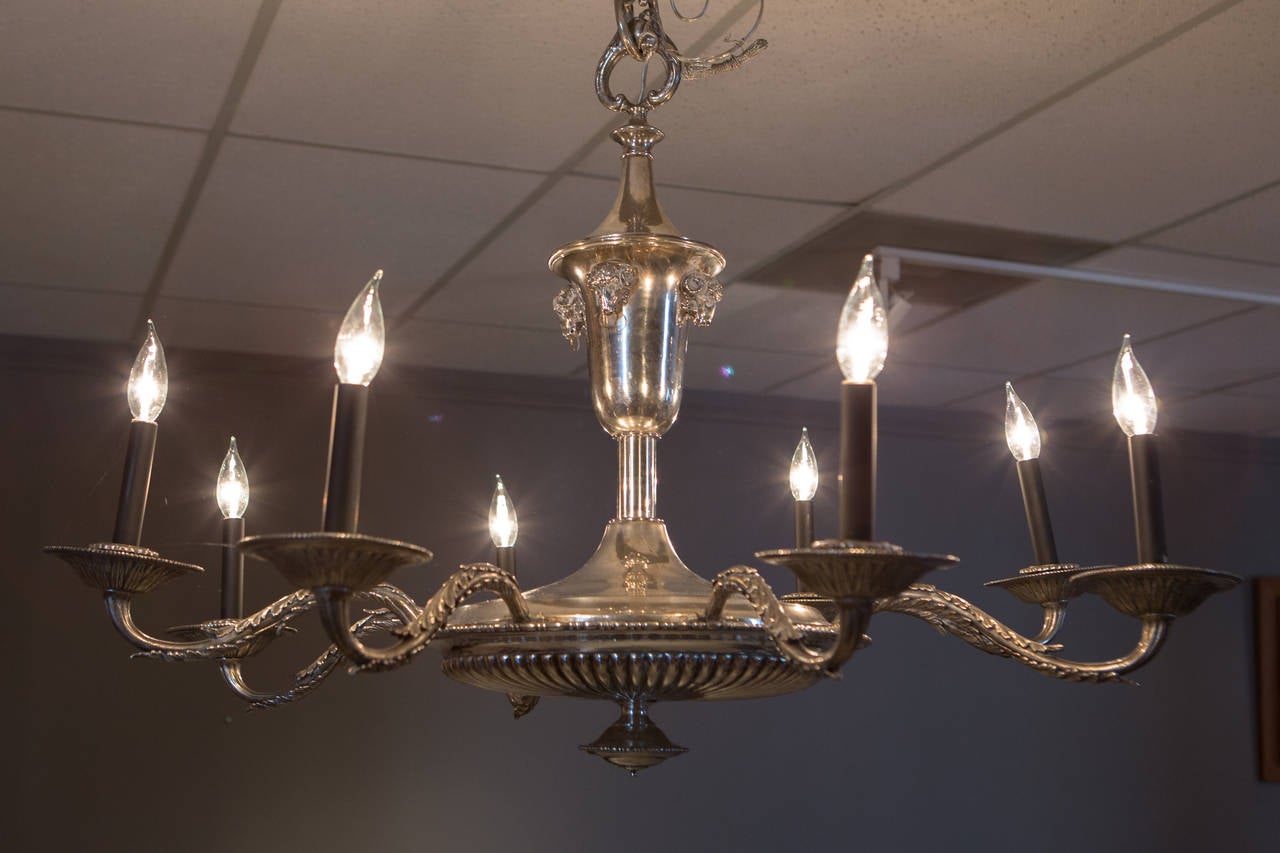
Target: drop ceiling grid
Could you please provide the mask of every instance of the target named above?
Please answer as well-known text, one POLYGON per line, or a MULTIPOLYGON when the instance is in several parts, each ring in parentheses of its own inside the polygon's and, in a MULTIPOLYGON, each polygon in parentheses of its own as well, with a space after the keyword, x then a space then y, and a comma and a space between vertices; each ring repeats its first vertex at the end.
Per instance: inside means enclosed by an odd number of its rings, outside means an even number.
POLYGON ((1274 47, 1280 36, 1280 18, 1273 0, 1247 0, 1232 7, 875 204, 887 210, 1116 242, 1275 180, 1274 142, 1280 131, 1280 55, 1274 47))
POLYGON ((71 3, 42 0, 7 0, 0 4, 0 29, 4 46, 0 53, 0 105, 45 111, 201 129, 210 129, 258 11, 259 0, 220 0, 214 3, 175 3, 168 0, 136 0, 126 5, 118 3, 71 3))
MULTIPOLYGON (((776 61, 793 64, 798 63, 804 64, 805 58, 805 51, 788 51, 784 54, 776 45, 784 44, 788 41, 804 44, 806 39, 821 35, 829 29, 833 31, 845 31, 856 24, 863 29, 864 20, 850 20, 850 27, 836 27, 827 25, 844 19, 839 16, 861 14, 849 4, 830 3, 819 7, 811 16, 794 13, 783 15, 772 15, 767 20, 767 30, 762 35, 772 37, 775 45, 774 50, 763 58, 750 64, 743 71, 735 73, 736 81, 722 81, 722 79, 691 85, 681 92, 681 97, 668 110, 664 110, 664 114, 670 115, 675 122, 678 131, 680 124, 677 111, 678 107, 686 96, 692 99, 699 99, 698 92, 703 91, 708 93, 697 105, 690 99, 690 109, 708 108, 709 114, 713 114, 717 103, 725 105, 733 114, 737 111, 732 105, 731 99, 743 94, 736 89, 740 86, 746 90, 755 90, 755 95, 759 95, 761 79, 771 77, 772 72, 767 68, 767 64, 776 61), (792 30, 799 38, 792 37, 792 30), (753 73, 753 67, 759 70, 753 73), (818 22, 823 22, 820 27, 818 22), (772 32, 768 30, 772 27, 772 32)), ((712 151, 717 153, 716 160, 729 164, 733 164, 736 170, 736 174, 732 174, 724 183, 724 188, 734 188, 738 190, 745 188, 750 191, 755 191, 764 188, 760 182, 754 180, 755 175, 741 165, 745 161, 732 156, 719 156, 725 151, 736 151, 737 147, 745 142, 752 143, 755 137, 759 137, 762 126, 753 119, 750 127, 745 129, 744 133, 733 133, 731 138, 722 146, 716 145, 711 135, 717 132, 717 126, 707 127, 704 123, 705 115, 700 114, 696 123, 696 133, 683 135, 689 137, 691 144, 705 151, 712 151)), ((1166 30, 1173 24, 1181 22, 1194 14, 1210 7, 1209 3, 1194 3, 1188 0, 1187 3, 1171 4, 1162 4, 1157 14, 1148 10, 1148 22, 1142 22, 1142 26, 1134 29, 1123 29, 1111 28, 1111 44, 1107 45, 1108 49, 1114 48, 1117 53, 1123 53, 1124 49, 1129 49, 1137 42, 1143 41, 1137 36, 1147 33, 1145 37, 1155 35, 1166 30), (1141 30, 1149 25, 1149 32, 1141 30)), ((279 32, 284 32, 279 28, 281 20, 287 20, 287 14, 292 14, 291 9, 303 9, 302 4, 285 4, 280 19, 276 20, 275 27, 268 38, 268 44, 264 53, 264 64, 252 78, 246 92, 246 99, 242 105, 242 110, 244 105, 262 101, 252 101, 257 97, 255 88, 260 82, 264 81, 266 72, 262 68, 269 68, 271 61, 271 51, 279 32)), ((663 160, 663 166, 659 176, 675 179, 675 183, 681 183, 679 174, 673 170, 667 170, 667 162, 671 163, 674 170, 682 159, 678 150, 678 145, 674 146, 669 142, 664 144, 668 158, 663 160)), ((557 65, 564 55, 570 54, 570 50, 565 44, 555 44, 551 45, 543 45, 547 51, 548 60, 550 64, 557 65)), ((375 81, 380 77, 392 77, 399 79, 391 66, 386 63, 372 63, 371 70, 362 68, 361 74, 368 70, 375 81)), ((588 15, 581 15, 581 18, 586 20, 584 33, 588 28, 594 41, 589 50, 584 48, 589 55, 599 49, 599 45, 594 43, 598 40, 598 27, 590 26, 596 22, 588 15)), ((560 99, 569 102, 574 118, 585 115, 594 119, 593 110, 588 106, 576 105, 576 99, 560 99)), ((245 132, 252 132, 252 124, 247 122, 248 111, 241 111, 234 118, 234 127, 245 132), (246 119, 246 123, 241 124, 242 119, 246 119)), ((830 147, 815 146, 813 140, 807 140, 803 150, 812 150, 816 148, 823 151, 834 150, 844 158, 842 161, 849 161, 846 155, 850 154, 848 150, 841 151, 840 146, 830 147)), ((184 301, 180 297, 182 284, 178 284, 172 296, 166 297, 170 301, 162 303, 167 307, 179 304, 184 301)), ((328 5, 329 13, 349 12, 349 4, 338 4, 334 2, 328 5), (337 8, 342 5, 342 9, 337 8)), ((795 95, 796 89, 782 93, 781 100, 789 104, 795 101, 801 101, 795 95)), ((532 146, 537 151, 554 150, 554 146, 547 146, 542 139, 532 146)), ((819 70, 814 68, 810 62, 808 70, 801 69, 801 77, 808 73, 815 77, 820 77, 819 70)), ((556 91, 573 91, 579 80, 580 74, 575 74, 575 78, 571 84, 556 91)), ((954 4, 947 6, 946 13, 950 14, 966 4, 954 4)), ((1054 47, 1071 46, 1070 38, 1062 38, 1054 47)), ((1018 4, 1005 4, 1010 7, 1004 11, 1011 16, 1020 11, 1013 6, 1018 4)), ((205 204, 206 199, 201 199, 196 206, 196 219, 200 218, 201 206, 205 204)), ((75 104, 58 104, 59 108, 70 109, 83 109, 75 104)), ((315 61, 315 54, 316 44, 312 44, 306 48, 311 51, 311 61, 315 61)), ((901 20, 910 20, 914 18, 909 14, 901 14, 900 10, 894 14, 899 14, 901 20)), ((749 199, 742 199, 734 203, 744 205, 755 204, 749 199)), ((393 150, 400 144, 393 140, 388 143, 388 149, 393 150)), ((334 284, 334 293, 340 288, 346 289, 346 281, 341 284, 334 284)), ((769 143, 770 154, 775 156, 778 147, 769 143)), ((398 119, 389 119, 387 127, 394 128, 398 119)), ((600 203, 607 204, 609 192, 605 192, 600 203)), ((135 110, 126 120, 136 120, 138 114, 135 110)), ((841 55, 841 63, 847 64, 847 52, 841 55)), ((169 280, 177 282, 183 278, 170 275, 169 280)), ((112 108, 121 110, 123 119, 128 112, 126 108, 112 108)), ((234 222, 230 222, 227 228, 242 227, 234 222)), ((404 91, 393 92, 396 97, 404 97, 404 91)), ((675 191, 668 190, 663 196, 676 195, 675 191)), ((558 19, 562 15, 550 14, 547 18, 558 19)), ((784 189, 789 193, 795 189, 788 184, 784 189)), ((612 150, 612 145, 602 146, 602 150, 612 150)), ((475 151, 469 150, 465 152, 469 156, 475 155, 475 151)), ((257 298, 256 292, 243 298, 257 298)), ((937 12, 937 6, 933 6, 928 12, 937 12)), ((323 145, 333 141, 316 140, 323 145)), ((508 127, 516 127, 518 123, 508 123, 508 127)), ((909 359, 904 359, 901 364, 908 365, 909 359)), ((860 147, 873 147, 860 142, 860 147)), ((234 56, 228 60, 230 64, 234 64, 234 56)), ((163 118, 175 119, 170 114, 163 118)), ((1075 15, 1075 17, 1087 17, 1087 15, 1075 15)), ((848 37, 850 33, 845 32, 843 36, 848 37)), ((243 34, 239 39, 243 45, 243 34)), ((544 73, 545 68, 535 74, 544 73)), ((922 4, 919 10, 925 12, 922 4)), ((989 27, 989 20, 983 25, 989 27)), ((1093 59, 1101 59, 1100 54, 1093 59)), ((530 69, 522 68, 522 73, 530 69)), ((738 4, 743 7, 751 4, 738 4)), ((691 228, 695 233, 699 229, 691 228)), ((433 204, 430 209, 437 209, 433 204)), ((1001 27, 990 27, 995 30, 1001 27)), ((269 314, 269 310, 261 309, 269 314)), ((146 28, 141 26, 140 31, 146 28)), ((855 136, 846 138, 859 138, 855 136)), ((0 101, 5 100, 0 96, 0 101)), ((750 154, 749 150, 744 154, 750 154)), ((229 135, 234 137, 234 133, 229 135)), ((768 138, 766 133, 764 138, 768 138)), ((1227 4, 1218 4, 1222 6, 1227 4)), ((247 22, 244 27, 248 26, 247 22)))

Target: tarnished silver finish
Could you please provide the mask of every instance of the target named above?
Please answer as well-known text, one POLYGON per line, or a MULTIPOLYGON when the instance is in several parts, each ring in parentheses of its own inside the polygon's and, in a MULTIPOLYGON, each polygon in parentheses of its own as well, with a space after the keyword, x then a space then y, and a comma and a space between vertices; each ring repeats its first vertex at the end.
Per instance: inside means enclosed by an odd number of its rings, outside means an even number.
POLYGON ((724 258, 714 247, 688 239, 670 222, 657 200, 652 169, 653 148, 664 136, 647 122, 647 112, 672 97, 682 78, 733 68, 765 46, 749 33, 715 58, 684 58, 663 30, 656 0, 615 0, 617 31, 597 68, 596 91, 606 106, 631 116, 612 136, 622 147, 622 179, 615 204, 595 232, 556 251, 548 266, 566 282, 553 304, 563 335, 575 349, 585 334, 593 405, 600 423, 619 443, 617 514, 588 562, 563 580, 522 592, 511 570, 486 563, 463 564, 422 607, 385 580, 396 567, 428 562, 432 553, 412 544, 349 533, 294 533, 242 539, 240 551, 269 560, 299 589, 249 616, 174 628, 175 639, 159 639, 141 631, 133 620, 133 598, 200 567, 162 558, 148 549, 124 545, 48 548, 104 595, 115 628, 145 656, 174 661, 213 660, 233 693, 258 708, 286 704, 310 693, 344 662, 367 672, 401 667, 434 641, 442 648, 442 671, 456 680, 506 694, 516 718, 528 713, 545 695, 609 700, 622 706, 622 716, 584 750, 633 773, 682 753, 648 717, 648 702, 758 698, 800 690, 836 673, 857 649, 870 643, 863 631, 875 612, 913 615, 981 650, 1067 681, 1117 682, 1157 654, 1170 622, 1240 580, 1219 572, 1162 564, 1084 569, 1073 565, 1036 566, 991 584, 1043 609, 1038 635, 1026 637, 959 597, 916 582, 925 572, 955 564, 954 556, 913 554, 889 543, 823 539, 808 547, 762 551, 756 556, 794 571, 806 592, 778 598, 755 569, 736 565, 708 581, 683 564, 657 515, 656 443, 679 416, 688 327, 709 325, 722 298, 724 258), (1095 593, 1140 623, 1140 639, 1124 656, 1092 663, 1068 660, 1054 643, 1069 598, 1095 593), (244 676, 243 663, 291 628, 292 619, 316 609, 333 644, 278 693, 255 690, 244 676), (611 73, 622 58, 660 60, 666 77, 634 100, 611 91, 611 73), (383 648, 365 644, 378 632, 393 636, 383 648), (497 593, 495 600, 464 604, 479 592, 497 593), (374 608, 357 617, 352 608, 358 601, 374 608))
POLYGON ((410 543, 353 533, 333 532, 307 532, 250 536, 241 541, 240 549, 243 554, 268 561, 297 588, 339 587, 351 590, 368 590, 385 581, 395 569, 405 566, 428 563, 434 555, 429 550, 410 543))
POLYGON ((175 579, 189 574, 203 572, 200 566, 162 558, 157 552, 144 547, 113 543, 97 543, 87 546, 45 546, 44 552, 58 556, 70 565, 85 584, 99 590, 141 594, 150 592, 175 579))
POLYGON ((782 565, 794 572, 807 590, 838 601, 843 598, 875 599, 895 594, 911 584, 928 571, 953 565, 959 560, 951 555, 914 555, 891 543, 835 540, 819 540, 807 548, 774 549, 755 553, 758 558, 775 565, 782 565))
MULTIPOLYGON (((139 656, 175 661, 241 659, 258 652, 273 639, 283 634, 294 619, 316 608, 316 597, 310 590, 300 590, 283 597, 243 619, 219 619, 179 629, 179 639, 169 640, 150 635, 136 625, 133 615, 133 595, 108 591, 105 597, 108 612, 118 631, 140 651, 139 656)), ((382 585, 354 593, 360 600, 371 602, 403 624, 411 623, 418 616, 418 610, 406 594, 391 585, 382 585)))
POLYGON ((602 427, 613 436, 632 433, 660 436, 673 424, 679 412, 688 323, 682 323, 682 283, 691 274, 713 279, 724 267, 724 257, 713 247, 684 238, 662 211, 654 190, 651 149, 662 136, 658 130, 642 122, 633 122, 614 132, 614 137, 623 147, 623 176, 617 201, 599 228, 585 239, 561 247, 549 261, 550 270, 581 289, 589 298, 584 299, 588 362, 593 405, 602 427))
POLYGON ((680 298, 678 313, 678 321, 682 326, 691 323, 697 326, 710 327, 717 305, 723 297, 723 287, 717 279, 696 272, 686 275, 681 281, 679 290, 680 298))
POLYGON ((510 621, 518 626, 529 621, 529 614, 514 575, 510 572, 488 563, 473 563, 464 565, 448 578, 417 614, 396 632, 398 641, 388 648, 372 648, 365 645, 351 628, 350 606, 353 596, 351 589, 340 587, 318 587, 315 592, 322 622, 331 639, 357 668, 366 671, 379 671, 397 668, 407 663, 420 652, 444 629, 453 613, 466 599, 484 590, 497 593, 500 601, 507 609, 510 621))
POLYGON ((1096 593, 1124 615, 1142 619, 1157 617, 1171 618, 1183 616, 1193 611, 1212 594, 1234 588, 1242 580, 1237 576, 1223 572, 1194 567, 1160 563, 1101 568, 1084 571, 1072 578, 1071 586, 1078 591, 1096 593))
POLYGON ((833 600, 837 611, 836 625, 838 633, 836 644, 814 649, 806 644, 804 634, 791 620, 784 607, 760 574, 752 567, 738 566, 722 571, 713 582, 712 595, 707 607, 706 618, 710 623, 719 620, 731 595, 742 595, 758 613, 763 627, 777 648, 797 666, 833 675, 857 649, 872 612, 873 599, 844 597, 833 600))
MULTIPOLYGON (((595 84, 598 99, 607 109, 641 116, 671 99, 683 78, 698 79, 735 69, 765 49, 768 43, 763 39, 750 40, 762 19, 764 2, 760 0, 757 15, 750 29, 744 36, 735 39, 725 38, 731 44, 727 50, 709 57, 685 57, 666 34, 661 21, 660 0, 614 0, 617 31, 597 65, 595 84), (629 58, 639 62, 650 62, 655 56, 662 61, 665 76, 661 85, 652 89, 645 85, 637 101, 613 92, 610 83, 613 70, 621 59, 629 58)), ((705 5, 699 14, 692 16, 677 15, 683 20, 692 21, 702 18, 708 9, 705 5)))
POLYGON ((684 753, 688 749, 673 744, 661 729, 650 720, 645 703, 634 700, 621 702, 622 715, 594 741, 579 748, 629 772, 633 776, 642 770, 684 753))
POLYGON ((985 582, 985 586, 1004 589, 1025 603, 1047 605, 1045 604, 1065 602, 1079 594, 1080 590, 1071 588, 1071 579, 1087 569, 1075 564, 1058 564, 1056 565, 1037 566, 1021 570, 1017 576, 985 582))
POLYGON ((580 348, 581 338, 586 329, 585 305, 580 287, 573 283, 566 283, 553 300, 553 309, 561 324, 562 335, 569 343, 572 350, 576 351, 580 348))
POLYGON ((616 520, 656 520, 657 479, 656 458, 656 437, 651 435, 628 433, 617 436, 619 462, 617 511, 616 520))
POLYGON ((512 707, 514 719, 519 719, 529 713, 537 706, 540 701, 541 697, 536 695, 521 695, 510 693, 506 695, 512 707))
POLYGON ((897 612, 917 617, 987 653, 1011 659, 1046 675, 1068 681, 1102 683, 1127 681, 1123 676, 1148 662, 1162 646, 1170 619, 1165 617, 1143 618, 1138 642, 1130 652, 1120 657, 1100 662, 1078 662, 1056 656, 1062 647, 1042 644, 1017 632, 962 598, 927 585, 915 584, 897 595, 877 601, 875 612, 897 612))

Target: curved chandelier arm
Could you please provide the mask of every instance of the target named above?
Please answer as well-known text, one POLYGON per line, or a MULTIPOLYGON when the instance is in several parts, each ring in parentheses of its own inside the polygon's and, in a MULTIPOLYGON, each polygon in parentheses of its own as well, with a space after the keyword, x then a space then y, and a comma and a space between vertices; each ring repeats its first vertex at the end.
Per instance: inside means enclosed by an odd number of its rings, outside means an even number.
POLYGON ((365 671, 377 671, 393 669, 403 665, 425 648, 446 625, 455 609, 477 592, 490 591, 499 595, 508 607, 513 623, 520 624, 529 622, 528 610, 513 573, 488 563, 473 563, 464 565, 444 582, 439 590, 429 599, 415 618, 398 631, 399 642, 389 648, 372 648, 363 644, 351 626, 350 604, 353 593, 348 589, 335 587, 320 587, 315 590, 322 621, 329 636, 345 657, 359 669, 365 671))
POLYGON ((149 635, 136 625, 132 611, 133 595, 109 590, 105 595, 108 612, 117 631, 146 656, 172 661, 222 658, 243 651, 268 637, 281 633, 292 619, 314 607, 314 597, 309 591, 297 591, 281 598, 250 616, 237 620, 219 620, 206 623, 209 635, 204 639, 188 641, 166 640, 149 635))
POLYGON ((1042 605, 1043 612, 1041 629, 1033 639, 1033 642, 1043 645, 1048 645, 1061 629, 1065 620, 1066 608, 1065 604, 1061 602, 1050 602, 1042 605))
MULTIPOLYGON (((1061 646, 1047 645, 1022 635, 962 598, 923 584, 914 584, 897 596, 878 600, 874 610, 903 613, 919 618, 987 653, 1011 659, 1046 675, 1068 681, 1097 683, 1128 682, 1123 676, 1148 662, 1162 646, 1170 619, 1164 616, 1149 616, 1141 618, 1141 632, 1138 642, 1130 652, 1120 657, 1100 662, 1078 662, 1060 658, 1055 653, 1061 646)), ((1046 628, 1051 617, 1046 611, 1046 628)))
MULTIPOLYGON (((115 627, 122 636, 140 650, 140 656, 176 661, 246 657, 259 651, 274 638, 288 629, 288 625, 296 616, 315 608, 316 598, 311 591, 301 590, 286 595, 258 611, 242 619, 213 620, 194 627, 205 636, 201 639, 184 641, 163 639, 150 635, 138 627, 132 613, 133 595, 109 591, 104 595, 108 612, 115 627)), ((420 612, 407 594, 392 585, 381 584, 357 595, 374 601, 396 617, 396 624, 408 625, 418 618, 420 612)))
POLYGON ((821 670, 832 676, 854 653, 870 618, 872 609, 870 600, 850 598, 836 601, 839 612, 836 622, 839 634, 836 643, 827 649, 814 649, 805 644, 802 631, 791 619, 766 581, 755 569, 747 566, 736 566, 719 573, 713 581, 711 598, 705 614, 707 621, 720 620, 731 594, 739 594, 755 608, 765 629, 783 654, 796 664, 812 670, 821 670))
MULTIPOLYGON (((253 709, 273 708, 299 700, 321 684, 345 658, 342 652, 336 645, 332 645, 309 665, 296 674, 294 684, 287 689, 277 693, 264 692, 253 689, 244 678, 241 659, 225 659, 220 662, 220 668, 224 681, 238 697, 247 701, 253 709)), ((367 614, 352 625, 351 630, 359 638, 381 630, 389 630, 407 624, 408 620, 387 610, 378 610, 367 614)))

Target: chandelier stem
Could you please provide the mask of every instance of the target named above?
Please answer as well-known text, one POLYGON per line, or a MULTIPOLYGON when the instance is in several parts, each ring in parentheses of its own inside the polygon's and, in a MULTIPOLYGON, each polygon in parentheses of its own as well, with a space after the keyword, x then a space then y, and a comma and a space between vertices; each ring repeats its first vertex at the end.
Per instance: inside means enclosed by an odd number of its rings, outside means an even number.
POLYGON ((650 520, 656 518, 657 471, 656 466, 656 436, 637 433, 623 433, 618 436, 619 467, 617 513, 617 520, 650 520))

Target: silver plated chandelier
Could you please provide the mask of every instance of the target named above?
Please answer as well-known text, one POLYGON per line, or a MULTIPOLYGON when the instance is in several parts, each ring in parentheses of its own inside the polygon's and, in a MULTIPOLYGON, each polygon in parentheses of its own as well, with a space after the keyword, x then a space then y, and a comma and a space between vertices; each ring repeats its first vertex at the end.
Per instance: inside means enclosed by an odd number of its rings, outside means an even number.
POLYGON ((570 346, 585 345, 595 416, 618 445, 617 512, 583 567, 549 585, 523 591, 515 575, 516 512, 500 479, 490 516, 495 562, 464 564, 422 605, 387 580, 395 569, 432 559, 425 547, 356 533, 367 396, 382 359, 384 337, 378 273, 358 296, 342 325, 335 351, 337 375, 322 531, 243 536, 249 482, 233 439, 219 476, 217 498, 224 515, 222 617, 152 637, 133 621, 135 599, 202 568, 166 558, 141 545, 142 522, 167 371, 153 326, 131 373, 128 398, 134 417, 116 526, 111 543, 47 548, 70 564, 86 584, 102 591, 113 626, 147 658, 215 662, 230 690, 256 707, 280 706, 305 696, 341 666, 369 673, 405 666, 430 645, 441 649, 443 673, 461 682, 506 694, 518 718, 547 696, 603 699, 620 705, 621 717, 583 749, 633 773, 683 752, 648 717, 653 702, 767 697, 798 691, 836 674, 860 647, 875 613, 915 616, 979 649, 1066 681, 1120 682, 1159 652, 1172 622, 1240 580, 1224 573, 1166 562, 1155 438, 1156 398, 1126 339, 1116 370, 1114 409, 1129 437, 1139 549, 1137 564, 1086 568, 1058 560, 1038 469, 1040 434, 1028 409, 1008 387, 1007 436, 1019 470, 1037 564, 989 583, 1044 611, 1041 631, 1026 637, 958 596, 918 582, 926 573, 958 562, 953 556, 917 554, 875 538, 876 377, 885 361, 888 337, 883 295, 872 256, 864 261, 838 325, 837 358, 843 371, 839 537, 814 541, 811 502, 818 472, 806 434, 796 452, 791 477, 796 506, 796 547, 761 551, 756 557, 794 572, 799 591, 779 596, 751 566, 734 566, 708 580, 682 563, 657 512, 656 448, 680 412, 685 353, 692 329, 713 323, 726 259, 714 247, 685 237, 664 214, 654 190, 653 150, 664 136, 647 117, 675 94, 682 80, 731 69, 765 48, 749 34, 717 57, 685 58, 663 29, 658 0, 615 0, 616 30, 598 65, 594 84, 601 103, 628 118, 612 135, 622 150, 622 181, 613 207, 595 232, 554 251, 548 267, 566 282, 552 303, 570 346), (1097 595, 1139 624, 1134 649, 1112 660, 1073 661, 1055 639, 1071 598, 1097 595), (333 644, 281 690, 251 687, 242 667, 299 616, 315 610, 333 644), (241 583, 245 555, 271 563, 297 590, 245 616, 241 583), (612 73, 625 59, 661 68, 663 80, 634 99, 613 90, 612 73), (467 603, 481 591, 497 598, 467 603))

